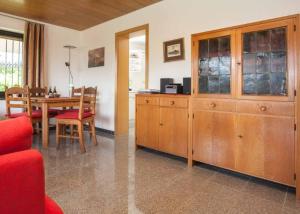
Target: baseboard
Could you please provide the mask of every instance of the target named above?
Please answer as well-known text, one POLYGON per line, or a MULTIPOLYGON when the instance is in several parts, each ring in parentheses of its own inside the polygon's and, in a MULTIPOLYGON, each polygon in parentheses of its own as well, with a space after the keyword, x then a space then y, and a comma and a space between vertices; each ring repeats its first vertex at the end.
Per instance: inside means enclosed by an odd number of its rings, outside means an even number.
POLYGON ((115 132, 114 131, 101 128, 96 127, 96 131, 106 133, 111 135, 115 135, 115 132))

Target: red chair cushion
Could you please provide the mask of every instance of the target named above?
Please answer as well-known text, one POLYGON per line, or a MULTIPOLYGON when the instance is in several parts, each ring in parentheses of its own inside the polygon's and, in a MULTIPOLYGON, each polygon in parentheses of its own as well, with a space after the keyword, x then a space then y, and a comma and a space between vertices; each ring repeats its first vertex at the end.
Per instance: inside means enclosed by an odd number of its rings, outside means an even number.
POLYGON ((17 118, 0 121, 0 155, 18 151, 26 150, 31 148, 32 140, 32 136, 33 130, 31 122, 29 118, 24 116, 17 118))
POLYGON ((48 113, 51 114, 57 114, 62 112, 62 110, 58 109, 48 109, 48 113))
MULTIPOLYGON (((13 113, 9 115, 6 115, 7 117, 12 118, 16 118, 26 116, 28 116, 28 113, 26 112, 22 112, 20 113, 13 113)), ((34 110, 36 111, 32 111, 32 118, 36 119, 38 118, 42 118, 42 111, 40 110, 34 110)))
POLYGON ((61 208, 50 198, 46 195, 45 200, 45 214, 63 214, 63 212, 61 208))
MULTIPOLYGON (((79 119, 79 115, 78 111, 71 111, 69 112, 65 112, 67 113, 60 114, 55 117, 57 119, 79 119)), ((92 116, 94 115, 90 112, 84 112, 83 114, 83 118, 87 118, 92 116)))

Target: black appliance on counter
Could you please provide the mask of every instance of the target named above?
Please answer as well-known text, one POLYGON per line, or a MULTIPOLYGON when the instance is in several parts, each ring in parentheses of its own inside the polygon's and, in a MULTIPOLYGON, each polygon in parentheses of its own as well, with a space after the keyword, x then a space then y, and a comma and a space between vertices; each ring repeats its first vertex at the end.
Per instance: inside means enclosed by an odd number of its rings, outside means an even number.
POLYGON ((191 94, 191 79, 190 77, 187 77, 183 78, 183 94, 191 94))
POLYGON ((171 78, 161 78, 160 81, 160 92, 163 93, 167 93, 165 92, 166 86, 167 85, 172 84, 173 83, 173 79, 171 78))

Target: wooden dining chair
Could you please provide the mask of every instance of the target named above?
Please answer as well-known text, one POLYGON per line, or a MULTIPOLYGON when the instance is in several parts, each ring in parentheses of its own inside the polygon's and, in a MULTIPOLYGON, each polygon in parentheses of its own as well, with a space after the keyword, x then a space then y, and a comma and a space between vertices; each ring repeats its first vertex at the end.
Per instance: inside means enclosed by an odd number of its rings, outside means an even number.
POLYGON ((93 88, 93 87, 86 88, 82 86, 80 94, 80 102, 78 111, 74 110, 75 111, 67 111, 63 113, 56 116, 56 138, 57 148, 59 148, 61 138, 79 139, 80 147, 82 154, 86 151, 85 147, 84 132, 84 124, 88 124, 90 128, 92 140, 95 146, 97 143, 95 128, 96 99, 97 93, 97 87, 93 88), (73 130, 68 136, 64 130, 64 126, 69 125, 73 128, 75 125, 77 128, 78 136, 74 136, 73 130))
POLYGON ((10 88, 6 87, 5 90, 6 111, 6 117, 9 118, 15 118, 23 116, 25 116, 29 117, 33 124, 41 123, 42 119, 42 112, 39 110, 32 110, 29 88, 30 87, 26 86, 24 87, 12 87, 10 88))
MULTIPOLYGON (((80 97, 81 95, 81 89, 83 88, 78 88, 72 87, 71 93, 71 97, 80 97)), ((69 125, 69 129, 70 133, 71 136, 74 136, 74 134, 78 134, 78 129, 77 131, 73 125, 69 125)), ((77 108, 71 107, 69 109, 65 109, 64 112, 79 112, 78 106, 77 108)), ((92 138, 92 126, 91 126, 88 124, 87 124, 89 127, 90 138, 92 138)), ((63 126, 62 129, 63 134, 65 134, 67 129, 67 127, 65 126, 63 126)), ((70 142, 73 143, 73 139, 75 139, 71 137, 70 139, 70 142)), ((94 88, 97 89, 97 87, 94 88)))
POLYGON ((45 97, 47 94, 47 87, 31 87, 32 88, 29 88, 31 98, 32 97, 45 97))
POLYGON ((71 96, 74 97, 80 97, 81 95, 81 89, 83 88, 78 88, 72 87, 71 96))

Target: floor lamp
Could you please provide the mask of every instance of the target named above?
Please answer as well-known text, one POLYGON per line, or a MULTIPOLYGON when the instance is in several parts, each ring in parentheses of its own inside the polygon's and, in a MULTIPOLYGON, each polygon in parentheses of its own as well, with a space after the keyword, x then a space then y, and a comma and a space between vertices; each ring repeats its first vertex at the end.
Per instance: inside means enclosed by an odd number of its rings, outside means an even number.
POLYGON ((74 80, 73 75, 71 69, 71 49, 75 49, 77 47, 70 45, 66 45, 63 47, 68 49, 69 58, 67 63, 66 61, 65 64, 68 69, 69 79, 68 92, 69 90, 69 96, 71 96, 71 90, 73 86, 73 78, 74 80))

